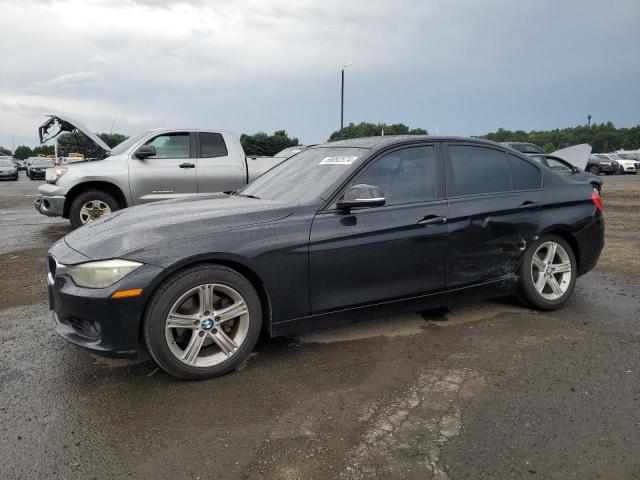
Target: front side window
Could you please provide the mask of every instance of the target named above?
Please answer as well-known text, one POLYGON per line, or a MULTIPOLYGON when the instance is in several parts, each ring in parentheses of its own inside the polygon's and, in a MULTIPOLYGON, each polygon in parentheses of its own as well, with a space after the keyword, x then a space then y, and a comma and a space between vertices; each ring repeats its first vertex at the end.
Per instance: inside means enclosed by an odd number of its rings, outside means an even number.
POLYGON ((460 196, 511 191, 510 175, 505 152, 478 146, 468 146, 454 145, 449 147, 452 170, 449 174, 449 196, 460 196))
POLYGON ((164 159, 189 158, 190 156, 190 137, 189 133, 172 133, 170 134, 163 134, 147 142, 147 145, 153 145, 156 150, 156 155, 148 158, 164 159))
MULTIPOLYGON (((513 188, 515 190, 523 190, 538 189, 541 185, 541 173, 537 168, 524 160, 513 155, 508 155, 509 164, 513 188)), ((542 159, 537 157, 533 157, 538 163, 542 163, 542 159)), ((549 164, 552 160, 547 157, 547 163, 549 164)))
POLYGON ((227 148, 221 133, 201 132, 199 134, 200 141, 201 155, 202 158, 210 158, 226 156, 228 155, 227 148))
POLYGON ((385 205, 397 205, 427 201, 436 198, 436 158, 434 146, 406 148, 392 152, 376 160, 351 182, 351 185, 364 184, 380 187, 383 191, 386 199, 385 205))

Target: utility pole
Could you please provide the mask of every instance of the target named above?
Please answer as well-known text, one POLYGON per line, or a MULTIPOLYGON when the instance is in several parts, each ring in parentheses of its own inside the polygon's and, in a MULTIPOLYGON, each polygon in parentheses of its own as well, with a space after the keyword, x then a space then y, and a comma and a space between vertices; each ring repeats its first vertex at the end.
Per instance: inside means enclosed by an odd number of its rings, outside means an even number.
POLYGON ((341 111, 340 130, 340 134, 342 134, 344 119, 344 73, 345 69, 352 65, 351 63, 344 63, 346 64, 342 64, 341 73, 341 111))

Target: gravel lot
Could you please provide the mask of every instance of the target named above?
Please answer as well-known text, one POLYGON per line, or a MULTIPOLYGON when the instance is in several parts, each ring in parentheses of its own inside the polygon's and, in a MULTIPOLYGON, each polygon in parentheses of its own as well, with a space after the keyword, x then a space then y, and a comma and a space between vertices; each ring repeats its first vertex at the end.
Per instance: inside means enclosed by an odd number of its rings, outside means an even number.
POLYGON ((69 230, 67 222, 41 216, 31 207, 37 183, 22 175, 19 182, 0 182, 0 286, 0 478, 210 478, 347 479, 370 478, 508 478, 640 479, 640 175, 606 177, 603 189, 608 243, 596 270, 578 280, 576 291, 566 308, 558 312, 540 313, 523 308, 508 298, 429 312, 425 319, 416 314, 381 318, 297 337, 260 341, 255 354, 235 373, 207 382, 180 382, 166 375, 147 359, 135 361, 106 360, 77 349, 55 335, 46 301, 45 256, 49 244, 69 230))

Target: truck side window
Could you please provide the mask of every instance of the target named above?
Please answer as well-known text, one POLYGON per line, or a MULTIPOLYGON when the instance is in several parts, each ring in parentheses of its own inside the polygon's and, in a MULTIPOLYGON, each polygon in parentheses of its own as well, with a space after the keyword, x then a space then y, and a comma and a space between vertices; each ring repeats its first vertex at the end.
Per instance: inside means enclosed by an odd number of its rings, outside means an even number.
POLYGON ((149 145, 153 145, 156 149, 156 155, 150 158, 164 159, 183 158, 190 158, 190 137, 189 133, 169 133, 158 136, 146 143, 149 145))
POLYGON ((228 154, 227 148, 222 135, 220 133, 204 132, 200 132, 199 135, 200 140, 201 156, 203 158, 209 158, 227 156, 228 154))

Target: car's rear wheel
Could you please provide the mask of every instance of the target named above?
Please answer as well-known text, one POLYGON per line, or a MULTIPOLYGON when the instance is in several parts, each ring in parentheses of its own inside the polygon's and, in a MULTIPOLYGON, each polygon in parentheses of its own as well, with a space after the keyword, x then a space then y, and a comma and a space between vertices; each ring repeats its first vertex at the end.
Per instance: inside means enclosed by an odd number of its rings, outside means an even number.
POLYGON ((590 173, 595 175, 599 175, 600 173, 600 168, 596 165, 590 165, 587 170, 590 173))
POLYGON ((181 272, 170 278, 154 293, 144 318, 144 339, 150 354, 160 367, 173 376, 184 379, 197 380, 211 378, 225 374, 234 369, 250 354, 260 334, 262 322, 261 300, 250 282, 236 271, 220 265, 200 265, 181 272))
POLYGON ((551 310, 559 308, 565 304, 574 289, 577 275, 577 267, 574 253, 568 242, 560 236, 553 234, 548 234, 542 236, 530 246, 519 269, 519 295, 525 304, 534 308, 545 310, 551 310))
POLYGON ((89 190, 78 195, 72 202, 69 212, 69 219, 73 228, 77 228, 90 222, 102 216, 112 212, 118 210, 119 206, 116 200, 109 194, 103 191, 97 190, 89 190))

